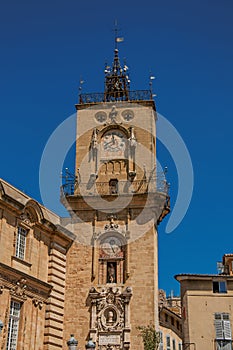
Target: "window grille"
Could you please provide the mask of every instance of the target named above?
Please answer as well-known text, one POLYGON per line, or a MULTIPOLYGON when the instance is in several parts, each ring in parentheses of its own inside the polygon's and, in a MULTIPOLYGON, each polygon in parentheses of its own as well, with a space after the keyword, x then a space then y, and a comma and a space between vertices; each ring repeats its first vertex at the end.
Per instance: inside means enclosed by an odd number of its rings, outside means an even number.
POLYGON ((8 327, 8 332, 7 345, 6 350, 16 350, 17 348, 17 344, 18 330, 20 315, 20 310, 21 306, 20 303, 13 301, 11 301, 10 309, 10 313, 8 327))
POLYGON ((27 231, 27 230, 19 226, 17 232, 16 250, 16 257, 20 258, 20 259, 24 260, 25 256, 26 241, 27 231))

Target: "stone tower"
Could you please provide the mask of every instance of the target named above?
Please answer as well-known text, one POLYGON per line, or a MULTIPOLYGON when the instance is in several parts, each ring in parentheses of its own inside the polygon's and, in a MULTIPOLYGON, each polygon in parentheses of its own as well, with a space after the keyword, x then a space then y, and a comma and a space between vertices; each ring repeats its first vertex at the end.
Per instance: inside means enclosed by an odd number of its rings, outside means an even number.
POLYGON ((116 45, 112 67, 105 67, 105 93, 81 94, 77 106, 76 172, 74 181, 63 184, 62 201, 69 212, 71 219, 68 226, 75 234, 76 238, 67 255, 67 270, 65 300, 65 308, 64 339, 68 339, 70 334, 75 334, 79 341, 80 348, 84 348, 84 344, 90 337, 96 343, 97 349, 129 349, 140 350, 142 341, 138 335, 137 326, 152 324, 158 325, 158 270, 157 225, 169 211, 169 200, 166 180, 163 172, 159 173, 156 164, 156 123, 157 117, 155 104, 150 90, 130 91, 127 65, 121 66, 116 45))

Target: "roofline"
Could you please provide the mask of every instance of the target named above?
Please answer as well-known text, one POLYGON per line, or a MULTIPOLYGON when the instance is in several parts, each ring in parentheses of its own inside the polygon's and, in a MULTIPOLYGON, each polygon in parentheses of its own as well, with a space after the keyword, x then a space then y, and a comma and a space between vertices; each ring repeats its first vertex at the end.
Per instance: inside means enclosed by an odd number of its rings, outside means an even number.
POLYGON ((97 105, 101 105, 105 104, 105 105, 109 104, 113 104, 117 106, 117 104, 123 103, 126 104, 126 103, 131 104, 138 104, 142 105, 146 107, 152 107, 156 112, 156 108, 155 101, 153 100, 129 100, 125 101, 105 101, 99 102, 81 103, 75 104, 76 111, 86 109, 97 105))
POLYGON ((27 195, 6 181, 0 178, 0 205, 3 201, 7 205, 8 209, 13 210, 20 213, 31 204, 29 203, 35 203, 38 207, 41 212, 41 219, 37 222, 50 230, 55 232, 64 238, 69 242, 75 240, 75 235, 70 231, 61 225, 61 217, 47 208, 31 197, 27 195))
POLYGON ((181 316, 173 311, 167 307, 166 306, 162 306, 160 311, 160 313, 163 309, 167 311, 176 317, 180 319, 178 320, 181 320, 181 316))
POLYGON ((233 280, 233 275, 217 274, 178 274, 173 277, 178 281, 189 280, 193 279, 196 280, 211 280, 214 278, 224 279, 225 278, 233 280))

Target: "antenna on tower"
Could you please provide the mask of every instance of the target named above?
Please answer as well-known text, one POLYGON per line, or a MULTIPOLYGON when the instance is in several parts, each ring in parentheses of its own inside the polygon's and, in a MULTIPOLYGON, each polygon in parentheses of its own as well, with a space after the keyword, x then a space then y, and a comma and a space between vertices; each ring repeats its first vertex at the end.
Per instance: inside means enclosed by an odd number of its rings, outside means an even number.
POLYGON ((78 90, 79 90, 78 96, 79 94, 79 100, 81 104, 82 102, 82 95, 81 97, 82 90, 82 86, 84 83, 84 79, 83 81, 82 77, 80 77, 79 86, 78 90))
POLYGON ((150 72, 149 78, 149 82, 151 97, 152 100, 154 96, 155 98, 157 95, 153 93, 153 80, 155 80, 155 76, 150 72))

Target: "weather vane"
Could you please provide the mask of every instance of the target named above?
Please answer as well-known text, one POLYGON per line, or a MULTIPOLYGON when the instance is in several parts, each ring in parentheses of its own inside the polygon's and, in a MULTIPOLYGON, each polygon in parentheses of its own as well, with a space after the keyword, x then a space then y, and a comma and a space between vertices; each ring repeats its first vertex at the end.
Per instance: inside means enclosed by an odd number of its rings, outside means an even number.
POLYGON ((119 34, 119 29, 118 24, 116 19, 114 25, 115 41, 115 49, 119 48, 118 47, 118 45, 117 47, 118 43, 122 42, 124 41, 124 37, 119 37, 118 32, 119 34))

